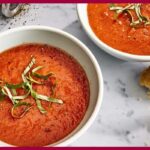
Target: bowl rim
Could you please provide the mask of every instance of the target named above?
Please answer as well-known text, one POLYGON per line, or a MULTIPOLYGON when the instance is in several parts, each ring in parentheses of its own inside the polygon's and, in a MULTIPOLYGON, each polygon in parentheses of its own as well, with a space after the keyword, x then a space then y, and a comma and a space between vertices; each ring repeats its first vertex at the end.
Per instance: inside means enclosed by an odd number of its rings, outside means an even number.
MULTIPOLYGON (((12 33, 24 31, 31 30, 40 30, 50 32, 54 32, 61 35, 70 40, 76 44, 86 53, 87 57, 89 57, 95 69, 97 75, 98 85, 98 92, 96 104, 95 104, 93 112, 92 112, 87 120, 83 126, 75 133, 72 136, 65 140, 61 142, 62 139, 60 139, 60 140, 46 146, 66 146, 73 142, 77 139, 87 131, 87 129, 91 126, 95 119, 100 109, 102 103, 103 97, 103 93, 104 87, 103 82, 103 78, 102 74, 101 69, 95 57, 87 46, 82 42, 74 36, 67 32, 60 29, 55 28, 53 27, 37 25, 31 25, 29 26, 17 27, 12 29, 0 32, 0 38, 1 38, 6 35, 12 34, 12 33), (61 143, 56 143, 60 141, 60 142, 61 143)), ((13 146, 13 145, 5 143, 9 146, 13 146)), ((0 141, 4 143, 6 142, 0 141)))
MULTIPOLYGON (((76 5, 77 13, 78 17, 83 28, 87 34, 96 45, 106 52, 109 53, 109 54, 121 59, 131 61, 150 61, 150 56, 144 55, 139 55, 127 53, 120 51, 114 48, 113 48, 105 43, 96 36, 91 27, 89 24, 89 20, 87 25, 86 23, 85 23, 82 17, 81 11, 84 11, 83 7, 86 7, 86 11, 87 9, 87 4, 89 3, 86 3, 82 4, 78 4, 76 5), (87 29, 90 28, 90 30, 87 29)), ((88 17, 87 14, 86 17, 88 17)))

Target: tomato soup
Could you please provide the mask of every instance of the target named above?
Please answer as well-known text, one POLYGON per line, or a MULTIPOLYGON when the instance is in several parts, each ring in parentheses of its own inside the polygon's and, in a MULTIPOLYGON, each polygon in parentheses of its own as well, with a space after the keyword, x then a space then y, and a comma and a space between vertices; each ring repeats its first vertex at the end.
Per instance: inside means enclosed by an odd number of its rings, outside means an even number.
MULTIPOLYGON (((100 40, 101 40, 108 45, 120 51, 132 54, 143 55, 150 55, 150 25, 145 25, 139 26, 134 27, 130 26, 131 18, 128 13, 123 13, 116 18, 114 18, 115 14, 115 12, 111 10, 110 11, 110 6, 109 2, 104 4, 88 4, 87 11, 88 11, 88 15, 89 23, 93 31, 100 40)), ((147 18, 150 18, 150 4, 142 4, 141 7, 141 14, 147 18)), ((116 4, 114 5, 119 6, 125 7, 129 4, 116 4)), ((134 19, 137 20, 137 17, 133 11, 132 9, 131 11, 134 19)))
MULTIPOLYGON (((73 131, 79 124, 83 118, 86 112, 88 105, 90 92, 89 87, 89 83, 85 73, 83 69, 77 61, 69 55, 62 50, 47 45, 41 44, 32 44, 27 44, 18 46, 10 49, 0 54, 0 80, 8 83, 15 84, 22 82, 22 78, 21 77, 22 73, 31 60, 31 57, 33 57, 37 60, 35 66, 43 66, 43 69, 39 70, 40 74, 45 74, 50 71, 54 73, 54 77, 57 81, 57 85, 55 91, 55 96, 63 101, 63 104, 51 103, 41 100, 41 106, 45 109, 47 113, 41 114, 32 96, 30 95, 23 100, 24 102, 28 102, 32 105, 30 109, 24 116, 20 118, 13 118, 10 112, 13 104, 7 96, 4 100, 0 101, 0 140, 12 145, 21 146, 44 146, 55 142, 63 138, 73 131)), ((51 96, 50 83, 44 80, 45 84, 34 85, 34 83, 32 84, 32 88, 39 93, 44 95, 51 96)), ((17 92, 21 95, 21 90, 17 92)))

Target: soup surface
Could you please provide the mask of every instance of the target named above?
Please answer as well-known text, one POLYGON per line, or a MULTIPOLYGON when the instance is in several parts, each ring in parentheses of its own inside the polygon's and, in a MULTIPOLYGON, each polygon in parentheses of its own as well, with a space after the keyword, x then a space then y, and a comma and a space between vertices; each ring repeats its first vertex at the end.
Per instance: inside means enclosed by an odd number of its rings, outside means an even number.
MULTIPOLYGON (((150 25, 145 25, 137 27, 131 27, 130 24, 131 20, 130 16, 126 13, 119 15, 117 19, 115 17, 115 12, 111 10, 110 11, 110 6, 109 2, 104 4, 88 4, 88 7, 87 7, 89 22, 92 29, 98 38, 102 40, 105 43, 114 48, 123 52, 140 55, 150 55, 150 25)), ((142 4, 141 7, 141 12, 145 17, 150 18, 150 4, 142 4)), ((132 15, 136 21, 137 17, 133 11, 131 11, 132 15)), ((128 5, 126 4, 115 4, 115 5, 124 7, 128 5)))
MULTIPOLYGON (((31 56, 36 59, 36 64, 33 66, 44 66, 44 68, 38 71, 42 74, 45 74, 50 71, 53 73, 57 81, 57 84, 55 92, 56 97, 62 100, 64 104, 51 103, 41 100, 42 105, 47 112, 47 113, 41 114, 35 103, 35 100, 30 96, 24 99, 25 102, 30 102, 32 105, 31 109, 21 118, 17 119, 12 117, 10 110, 12 108, 12 104, 9 98, 6 98, 2 101, 0 101, 0 140, 13 145, 20 146, 44 146, 55 142, 65 137, 76 128, 83 118, 87 109, 89 101, 89 97, 90 93, 88 80, 85 73, 83 69, 75 59, 61 50, 47 45, 37 44, 25 44, 10 49, 0 54, 0 80, 5 81, 9 83, 16 84, 22 82, 21 74, 24 70, 31 60, 31 56)), ((51 95, 50 87, 49 82, 45 81, 47 83, 44 85, 32 85, 34 89, 40 93, 49 96, 51 95)))

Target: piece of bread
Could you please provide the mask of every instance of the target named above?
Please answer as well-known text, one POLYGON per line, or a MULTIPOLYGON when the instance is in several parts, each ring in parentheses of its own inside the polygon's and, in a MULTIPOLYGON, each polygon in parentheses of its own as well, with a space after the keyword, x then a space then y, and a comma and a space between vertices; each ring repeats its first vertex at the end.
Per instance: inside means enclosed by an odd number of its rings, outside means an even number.
POLYGON ((141 73, 140 80, 140 85, 145 87, 149 89, 150 89, 150 67, 148 68, 141 73))

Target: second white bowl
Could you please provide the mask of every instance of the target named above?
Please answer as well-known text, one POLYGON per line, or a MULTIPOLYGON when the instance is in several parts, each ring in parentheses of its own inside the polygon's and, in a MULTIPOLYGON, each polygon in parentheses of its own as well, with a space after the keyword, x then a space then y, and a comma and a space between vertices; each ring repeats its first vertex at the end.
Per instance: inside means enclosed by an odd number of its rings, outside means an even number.
POLYGON ((78 4, 77 7, 77 11, 79 19, 83 27, 83 28, 87 34, 95 44, 101 48, 103 50, 111 55, 124 60, 131 61, 150 61, 150 56, 136 55, 130 54, 123 52, 120 51, 109 46, 99 39, 92 30, 89 24, 87 12, 87 5, 89 4, 78 4))

